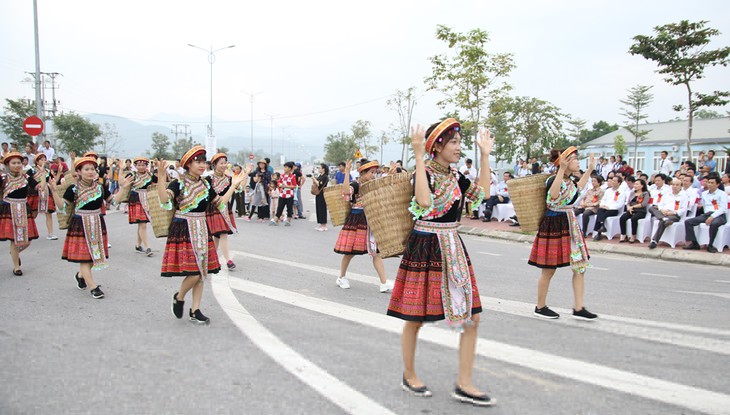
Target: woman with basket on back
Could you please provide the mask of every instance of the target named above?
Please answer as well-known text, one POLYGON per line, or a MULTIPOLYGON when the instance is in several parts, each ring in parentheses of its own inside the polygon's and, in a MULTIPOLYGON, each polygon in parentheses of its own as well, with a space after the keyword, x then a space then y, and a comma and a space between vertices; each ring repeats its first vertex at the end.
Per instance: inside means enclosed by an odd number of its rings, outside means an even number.
MULTIPOLYGON (((547 208, 536 235, 528 263, 542 269, 538 282, 537 301, 533 314, 538 317, 549 319, 557 319, 560 315, 546 306, 546 298, 551 280, 557 268, 570 266, 573 272, 573 280, 574 302, 573 317, 582 320, 592 320, 598 317, 584 308, 584 274, 589 265, 589 255, 584 237, 574 212, 574 206, 580 194, 590 178, 590 174, 584 174, 580 180, 576 180, 571 176, 580 170, 577 149, 572 146, 564 151, 553 149, 550 155, 550 160, 559 170, 546 181, 547 194, 546 198, 547 208)), ((591 154, 587 171, 592 171, 595 167, 595 159, 591 154)))
MULTIPOLYGON (((133 160, 136 171, 128 173, 127 177, 131 178, 131 186, 129 190, 128 205, 128 223, 137 225, 135 252, 144 254, 149 257, 153 256, 149 241, 147 230, 147 225, 151 220, 150 211, 147 200, 147 189, 153 184, 157 183, 158 179, 156 175, 152 174, 149 169, 150 160, 145 157, 137 157, 133 160)), ((162 174, 165 174, 164 169, 162 174)))
POLYGON ((424 322, 443 320, 461 333, 459 349, 459 374, 452 396, 459 401, 481 406, 493 405, 495 401, 473 384, 472 376, 478 328, 482 307, 471 262, 458 232, 461 209, 468 198, 478 206, 484 196, 484 188, 490 188, 491 177, 489 157, 493 144, 490 131, 480 130, 478 144, 481 154, 479 181, 472 182, 450 165, 458 163, 461 157, 460 124, 453 117, 424 129, 420 126, 412 128, 411 134, 416 164, 414 179, 414 195, 410 210, 416 220, 399 267, 387 314, 405 320, 402 338, 403 361, 404 365, 402 388, 418 396, 429 397, 431 392, 415 373, 415 355, 418 333, 424 322), (424 162, 425 154, 430 155, 430 161, 424 162))

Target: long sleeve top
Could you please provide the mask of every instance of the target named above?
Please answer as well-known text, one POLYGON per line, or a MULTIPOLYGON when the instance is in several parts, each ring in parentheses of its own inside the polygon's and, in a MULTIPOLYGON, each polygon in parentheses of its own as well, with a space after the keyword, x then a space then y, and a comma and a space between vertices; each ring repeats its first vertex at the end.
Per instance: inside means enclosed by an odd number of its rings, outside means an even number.
POLYGON ((678 194, 670 193, 664 196, 662 202, 658 206, 659 211, 671 211, 675 214, 679 216, 683 216, 686 212, 690 204, 687 195, 684 191, 680 191, 678 194))
POLYGON ((605 192, 601 202, 600 206, 608 210, 617 210, 626 204, 627 195, 619 190, 615 190, 612 188, 608 188, 605 192))
POLYGON ((728 211, 728 196, 723 190, 716 189, 714 193, 711 193, 708 191, 703 192, 701 198, 705 213, 713 212, 712 213, 711 217, 715 218, 720 216, 724 214, 728 211))

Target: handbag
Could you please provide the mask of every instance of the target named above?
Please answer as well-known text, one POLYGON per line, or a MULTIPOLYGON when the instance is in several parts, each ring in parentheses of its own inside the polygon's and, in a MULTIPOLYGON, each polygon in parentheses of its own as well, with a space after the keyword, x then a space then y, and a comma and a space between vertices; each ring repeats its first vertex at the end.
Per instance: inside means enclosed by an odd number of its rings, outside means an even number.
POLYGON ((312 184, 310 189, 310 193, 315 196, 320 194, 321 192, 321 190, 319 188, 319 181, 317 180, 312 180, 312 184))

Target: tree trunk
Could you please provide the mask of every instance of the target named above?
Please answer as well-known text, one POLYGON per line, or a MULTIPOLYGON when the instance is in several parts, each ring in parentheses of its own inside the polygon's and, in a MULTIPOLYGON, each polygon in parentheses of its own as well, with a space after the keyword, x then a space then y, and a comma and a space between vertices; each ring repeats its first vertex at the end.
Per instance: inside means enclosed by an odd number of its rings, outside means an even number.
POLYGON ((694 109, 692 101, 692 93, 691 88, 688 81, 685 85, 686 85, 688 92, 688 128, 687 145, 687 149, 688 153, 687 160, 694 161, 692 152, 691 148, 691 144, 693 125, 693 115, 694 109))

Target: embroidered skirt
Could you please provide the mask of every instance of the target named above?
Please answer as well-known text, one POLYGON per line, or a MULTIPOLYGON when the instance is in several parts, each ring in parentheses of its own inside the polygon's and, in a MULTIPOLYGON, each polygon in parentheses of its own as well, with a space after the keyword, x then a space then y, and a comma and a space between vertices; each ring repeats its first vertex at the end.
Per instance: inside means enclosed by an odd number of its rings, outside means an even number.
POLYGON ((128 203, 128 220, 129 224, 144 223, 148 223, 149 219, 141 203, 139 194, 135 191, 131 191, 129 196, 128 203))
MULTIPOLYGON (((172 221, 170 226, 162 262, 161 276, 165 277, 182 276, 182 277, 201 274, 196 261, 196 256, 191 241, 187 221, 181 218, 175 217, 172 221)), ((220 267, 214 242, 209 234, 207 245, 208 265, 207 269, 209 274, 218 273, 220 267)))
MULTIPOLYGON (((405 251, 399 267, 387 312, 387 315, 410 321, 436 321, 445 319, 443 299, 442 300, 443 262, 438 235, 414 230, 410 234, 405 251)), ((466 255, 469 273, 471 279, 472 295, 472 304, 471 311, 472 315, 482 312, 482 308, 473 268, 467 252, 466 255)), ((459 242, 463 244, 460 237, 459 242)))
POLYGON ((369 240, 367 220, 365 215, 362 209, 352 209, 345 221, 336 241, 334 252, 347 255, 359 255, 368 254, 368 244, 369 240))
POLYGON ((541 268, 553 269, 570 265, 571 245, 571 239, 569 227, 569 222, 566 214, 557 212, 553 212, 548 210, 542 220, 533 244, 528 264, 541 268))
MULTIPOLYGON (((33 194, 29 193, 27 198, 27 202, 30 208, 33 212, 37 212, 39 209, 39 196, 37 192, 33 194)), ((51 213, 55 212, 55 202, 52 196, 49 193, 47 201, 47 211, 41 213, 51 213)))
MULTIPOLYGON (((64 242, 62 254, 62 259, 76 263, 94 263, 89 250, 82 217, 76 213, 71 219, 69 225, 64 242)), ((105 258, 109 258, 108 249, 108 239, 106 226, 103 216, 100 215, 101 228, 102 232, 102 244, 105 258)))
MULTIPOLYGON (((15 237, 12 214, 10 204, 2 201, 0 201, 0 241, 15 241, 15 237)), ((31 240, 38 239, 39 235, 35 221, 32 216, 31 208, 26 207, 27 213, 27 225, 28 229, 27 231, 28 239, 31 240)))
POLYGON ((210 234, 214 236, 219 236, 223 234, 227 234, 230 235, 237 231, 232 210, 225 209, 229 220, 227 221, 222 212, 215 207, 211 207, 206 212, 206 220, 210 234))

